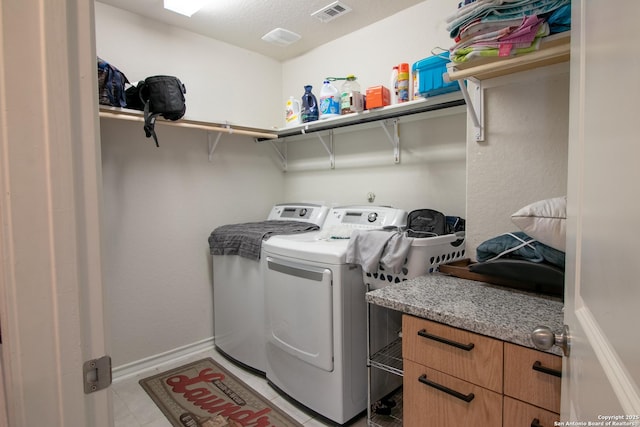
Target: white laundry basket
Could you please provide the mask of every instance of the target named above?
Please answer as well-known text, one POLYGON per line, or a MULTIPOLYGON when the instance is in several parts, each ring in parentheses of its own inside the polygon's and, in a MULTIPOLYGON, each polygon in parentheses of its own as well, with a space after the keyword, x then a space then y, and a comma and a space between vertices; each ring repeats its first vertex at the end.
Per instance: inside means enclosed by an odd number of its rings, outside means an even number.
POLYGON ((414 238, 407 258, 400 273, 396 274, 390 271, 386 271, 381 265, 375 273, 363 273, 364 282, 370 290, 377 289, 391 284, 400 282, 436 271, 438 266, 444 263, 448 263, 465 257, 465 237, 455 234, 444 235, 426 238, 414 238))

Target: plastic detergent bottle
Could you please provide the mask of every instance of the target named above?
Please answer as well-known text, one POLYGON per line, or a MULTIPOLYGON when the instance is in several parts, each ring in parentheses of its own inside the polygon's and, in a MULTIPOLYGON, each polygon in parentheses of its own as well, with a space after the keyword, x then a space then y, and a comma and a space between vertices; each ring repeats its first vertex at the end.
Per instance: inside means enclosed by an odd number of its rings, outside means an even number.
POLYGON ((398 70, 398 103, 409 101, 409 63, 400 63, 398 70))
POLYGON ((398 101, 398 66, 393 66, 390 81, 390 104, 392 105, 397 103, 398 101))
POLYGON ((318 120, 319 116, 318 104, 315 96, 312 92, 312 85, 304 85, 305 92, 302 96, 301 101, 301 119, 302 123, 305 123, 318 120))
POLYGON ((412 100, 424 99, 422 98, 424 98, 420 93, 420 83, 419 74, 418 68, 419 62, 417 62, 412 65, 412 95, 413 93, 412 100))
POLYGON ((341 90, 341 114, 346 114, 363 111, 364 107, 364 101, 359 84, 358 84, 354 75, 348 75, 345 82, 343 84, 341 90))
POLYGON ((337 88, 331 84, 330 80, 324 80, 320 95, 320 107, 319 116, 321 120, 323 119, 340 116, 341 111, 340 98, 340 94, 337 88))
POLYGON ((285 112, 285 122, 286 126, 291 126, 296 125, 301 123, 301 119, 300 114, 301 106, 300 102, 292 96, 290 96, 286 103, 285 112))

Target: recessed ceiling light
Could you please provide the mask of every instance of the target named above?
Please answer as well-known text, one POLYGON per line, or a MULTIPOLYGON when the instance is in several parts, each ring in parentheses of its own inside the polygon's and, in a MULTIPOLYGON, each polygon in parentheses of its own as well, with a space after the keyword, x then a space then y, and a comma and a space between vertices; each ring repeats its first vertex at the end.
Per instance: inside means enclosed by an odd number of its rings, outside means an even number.
POLYGON ((204 6, 210 0, 164 0, 164 8, 183 15, 190 17, 204 6))
POLYGON ((299 40, 301 37, 300 35, 291 31, 281 28, 276 28, 263 36, 262 40, 281 46, 287 46, 299 40))

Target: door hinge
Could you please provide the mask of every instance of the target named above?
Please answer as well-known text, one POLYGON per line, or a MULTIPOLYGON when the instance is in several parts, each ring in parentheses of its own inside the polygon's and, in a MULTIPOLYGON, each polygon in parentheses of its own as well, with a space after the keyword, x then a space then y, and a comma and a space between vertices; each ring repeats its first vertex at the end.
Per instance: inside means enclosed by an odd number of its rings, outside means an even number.
POLYGON ((110 386, 112 382, 111 360, 110 356, 104 356, 99 358, 86 361, 83 365, 84 389, 84 394, 89 394, 96 391, 104 389, 110 386))

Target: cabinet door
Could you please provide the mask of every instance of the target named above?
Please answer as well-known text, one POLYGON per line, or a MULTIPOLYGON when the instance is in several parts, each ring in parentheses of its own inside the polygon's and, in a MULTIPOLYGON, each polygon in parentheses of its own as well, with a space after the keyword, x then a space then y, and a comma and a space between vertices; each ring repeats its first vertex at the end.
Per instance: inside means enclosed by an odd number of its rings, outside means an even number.
POLYGON ((403 357, 461 379, 465 380, 502 394, 503 374, 503 345, 502 341, 497 340, 434 322, 407 315, 403 315, 403 357))
POLYGON ((504 394, 557 413, 560 413, 560 400, 561 378, 553 373, 561 374, 562 368, 562 360, 559 356, 511 344, 505 342, 505 371, 504 394))
POLYGON ((469 426, 502 427, 502 396, 497 393, 426 367, 405 359, 404 368, 403 425, 410 427, 428 427, 469 426))
POLYGON ((545 410, 541 408, 504 396, 504 408, 503 425, 506 427, 547 427, 556 425, 560 418, 559 414, 545 410))

